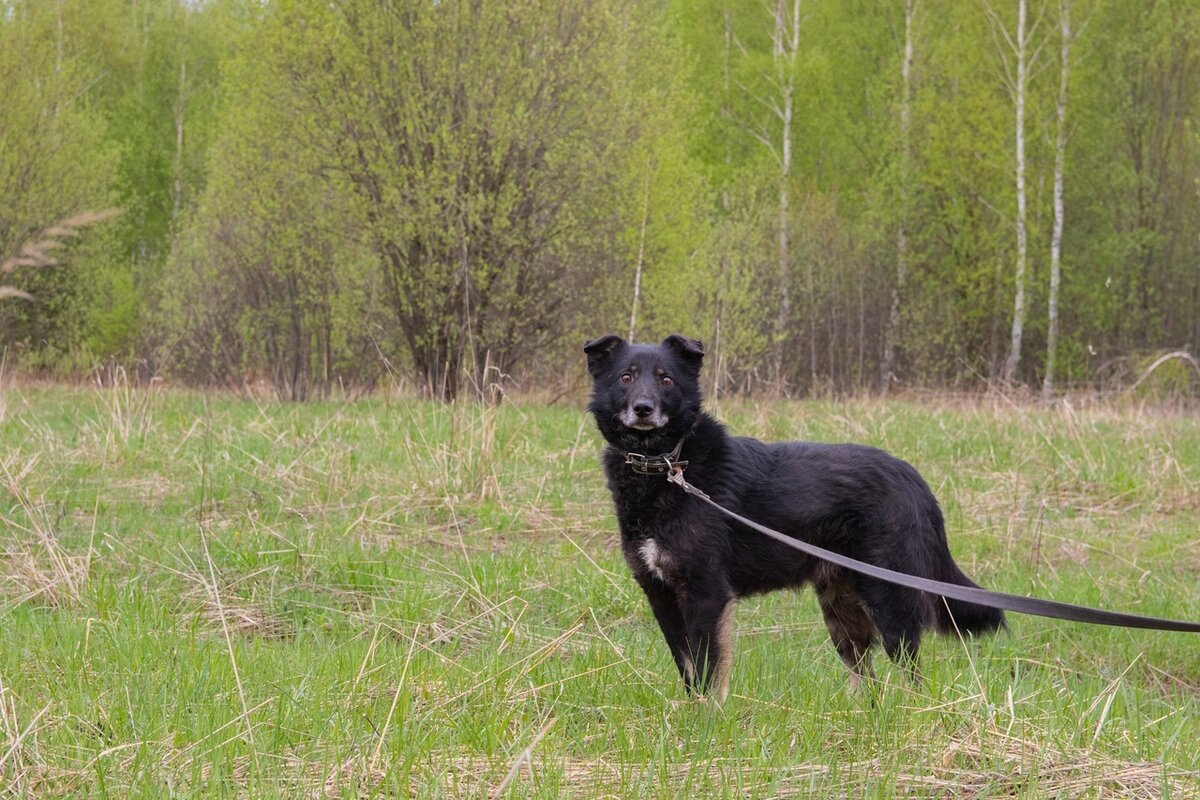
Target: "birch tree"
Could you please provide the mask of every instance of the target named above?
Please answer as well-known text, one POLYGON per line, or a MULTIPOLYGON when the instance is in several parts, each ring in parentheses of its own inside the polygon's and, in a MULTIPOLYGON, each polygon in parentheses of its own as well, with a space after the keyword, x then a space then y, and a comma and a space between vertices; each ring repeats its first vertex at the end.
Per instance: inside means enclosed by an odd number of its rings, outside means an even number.
POLYGON ((881 366, 881 388, 886 393, 894 377, 895 345, 900 333, 900 305, 908 274, 908 245, 907 216, 909 212, 911 192, 910 182, 912 178, 911 125, 912 99, 912 71, 914 52, 914 27, 920 0, 904 0, 904 39, 901 66, 901 89, 899 109, 899 207, 898 211, 899 219, 896 235, 896 272, 889 313, 884 335, 884 349, 881 366))
MULTIPOLYGON (((722 346, 722 316, 725 295, 727 291, 729 270, 728 227, 726 220, 730 212, 730 191, 728 186, 723 186, 720 193, 720 206, 724 217, 721 232, 722 245, 719 260, 718 290, 716 296, 712 337, 713 341, 714 366, 711 372, 712 386, 710 394, 711 402, 715 404, 720 396, 723 351, 722 346)), ((722 8, 721 13, 722 26, 721 115, 727 119, 731 114, 731 73, 730 62, 732 50, 733 32, 731 16, 728 8, 722 8)), ((726 136, 723 148, 723 160, 726 171, 730 169, 733 161, 731 140, 726 136)))
POLYGON ((783 384, 783 361, 786 347, 785 343, 791 315, 790 281, 792 256, 789 244, 789 204, 791 189, 792 151, 792 129, 796 92, 795 79, 797 54, 799 49, 800 15, 801 0, 792 0, 791 15, 787 15, 787 0, 775 0, 773 54, 775 62, 781 105, 775 107, 781 122, 779 145, 779 167, 780 171, 778 235, 778 271, 780 298, 777 325, 776 381, 781 388, 783 384))
POLYGON ((1029 48, 1038 23, 1028 25, 1028 0, 1018 0, 1016 31, 1011 35, 995 11, 987 7, 992 33, 997 40, 1006 83, 1015 109, 1014 140, 1015 147, 1014 164, 1016 195, 1015 229, 1016 235, 1016 259, 1014 273, 1014 290, 1013 313, 1009 347, 1001 375, 1003 382, 1010 383, 1015 380, 1020 364, 1026 310, 1025 295, 1028 252, 1026 166, 1026 104, 1030 75, 1040 53, 1041 46, 1029 48))
POLYGON ((642 210, 638 241, 628 337, 628 341, 636 341, 637 317, 640 301, 643 269, 645 261, 646 243, 646 232, 650 215, 650 186, 652 165, 648 162, 645 168, 642 210))
MULTIPOLYGON (((771 67, 769 73, 761 77, 766 91, 742 86, 766 112, 767 123, 751 121, 747 126, 750 133, 769 153, 777 169, 776 246, 775 260, 778 298, 774 335, 775 340, 772 370, 777 388, 782 388, 784 383, 783 364, 792 313, 791 285, 793 256, 789 231, 793 152, 793 128, 796 98, 796 66, 800 42, 801 0, 775 0, 771 12, 771 67)), ((738 43, 743 54, 747 55, 745 48, 738 43)))
POLYGON ((1061 278, 1061 257, 1064 220, 1064 179, 1067 132, 1066 120, 1069 82, 1069 54, 1072 35, 1070 21, 1070 0, 1059 0, 1060 54, 1059 85, 1056 106, 1056 128, 1053 191, 1053 226, 1050 253, 1050 278, 1048 306, 1047 350, 1043 388, 1043 397, 1048 400, 1053 396, 1059 331, 1059 293, 1061 278))

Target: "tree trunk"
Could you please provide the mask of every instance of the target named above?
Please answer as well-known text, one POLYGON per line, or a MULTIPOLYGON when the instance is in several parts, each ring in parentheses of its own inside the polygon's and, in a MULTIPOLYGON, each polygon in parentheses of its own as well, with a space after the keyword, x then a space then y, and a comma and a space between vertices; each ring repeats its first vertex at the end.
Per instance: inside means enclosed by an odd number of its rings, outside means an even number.
POLYGON ((650 182, 651 166, 648 161, 645 168, 643 213, 641 222, 632 298, 628 341, 635 342, 637 315, 640 300, 642 273, 643 273, 645 240, 649 214, 650 194, 650 182))
POLYGON ((173 191, 171 221, 177 222, 181 208, 184 139, 187 98, 186 94, 187 84, 187 70, 186 57, 181 57, 178 91, 174 112, 174 118, 176 137, 173 170, 173 191))
POLYGON ((911 155, 911 108, 914 23, 918 1, 914 0, 905 0, 904 7, 905 40, 901 71, 901 99, 899 111, 900 157, 899 169, 900 191, 899 223, 897 227, 896 244, 897 249, 896 272, 885 336, 884 352, 881 368, 881 390, 886 394, 894 378, 896 341, 900 338, 900 304, 907 278, 908 271, 906 222, 910 203, 911 155))
POLYGON ((1064 219, 1064 205, 1063 194, 1066 140, 1067 135, 1066 120, 1068 89, 1070 34, 1070 0, 1059 0, 1061 41, 1061 58, 1059 90, 1056 111, 1056 132, 1053 198, 1053 212, 1054 216, 1050 258, 1050 286, 1048 304, 1047 356, 1042 396, 1047 400, 1053 397, 1059 327, 1058 301, 1061 278, 1061 247, 1064 219))
POLYGON ((1020 363, 1025 311, 1025 277, 1027 257, 1027 231, 1026 227, 1027 205, 1025 178, 1025 97, 1028 80, 1027 47, 1026 36, 1027 0, 1019 0, 1015 50, 1017 59, 1017 69, 1014 89, 1016 114, 1015 129, 1015 140, 1016 148, 1015 163, 1017 202, 1016 229, 1017 241, 1017 257, 1014 276, 1015 282, 1013 316, 1009 351, 1003 368, 1002 379, 1004 383, 1012 383, 1016 378, 1020 363))
POLYGON ((791 316, 791 248, 788 228, 792 153, 791 143, 795 88, 795 67, 799 46, 800 0, 793 0, 791 18, 788 17, 786 0, 777 0, 774 15, 773 51, 782 94, 780 156, 780 178, 778 208, 778 238, 777 267, 780 297, 776 326, 777 340, 776 344, 775 375, 777 390, 783 391, 785 381, 783 370, 787 334, 791 316))
MULTIPOLYGON (((723 354, 721 330, 722 323, 723 303, 727 290, 729 267, 729 222, 728 217, 731 205, 729 188, 724 187, 721 194, 722 226, 725 240, 721 248, 720 269, 716 292, 713 337, 713 352, 716 356, 714 366, 711 372, 712 380, 711 401, 715 404, 719 398, 723 354)), ((723 113, 728 117, 730 110, 731 86, 730 60, 732 44, 732 25, 730 13, 727 8, 723 13, 723 61, 722 66, 723 88, 723 113)), ((724 136, 724 160, 727 170, 732 163, 732 137, 724 136)))

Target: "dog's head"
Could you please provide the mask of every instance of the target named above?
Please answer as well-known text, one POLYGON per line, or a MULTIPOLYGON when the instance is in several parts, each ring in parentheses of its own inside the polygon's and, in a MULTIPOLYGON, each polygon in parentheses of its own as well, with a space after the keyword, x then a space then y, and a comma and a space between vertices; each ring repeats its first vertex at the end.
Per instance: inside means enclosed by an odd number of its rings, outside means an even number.
POLYGON ((700 413, 701 397, 699 375, 704 352, 701 342, 678 335, 669 336, 658 345, 630 344, 614 334, 588 341, 584 346, 589 371, 593 379, 592 399, 588 407, 595 417, 598 427, 607 441, 626 450, 650 454, 670 450, 691 428, 700 413))

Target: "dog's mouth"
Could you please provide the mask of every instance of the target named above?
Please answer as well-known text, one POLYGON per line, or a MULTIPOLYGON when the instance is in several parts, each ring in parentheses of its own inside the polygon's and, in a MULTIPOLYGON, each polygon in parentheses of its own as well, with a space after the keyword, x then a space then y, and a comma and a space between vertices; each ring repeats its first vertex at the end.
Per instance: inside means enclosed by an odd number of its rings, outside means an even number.
POLYGON ((662 428, 668 423, 668 416, 660 410, 656 409, 648 415, 639 415, 630 408, 625 408, 618 416, 619 421, 627 428, 641 432, 651 432, 662 428))

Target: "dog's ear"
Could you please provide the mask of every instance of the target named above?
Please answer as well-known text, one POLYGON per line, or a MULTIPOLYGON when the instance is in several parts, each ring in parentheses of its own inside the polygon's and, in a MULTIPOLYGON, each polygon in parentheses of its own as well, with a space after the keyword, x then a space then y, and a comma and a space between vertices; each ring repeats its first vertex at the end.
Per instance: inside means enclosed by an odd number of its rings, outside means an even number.
POLYGON ((600 372, 605 362, 617 351, 627 346, 625 340, 615 335, 606 335, 586 342, 583 349, 587 358, 588 371, 594 376, 600 372))
POLYGON ((669 336, 663 340, 662 344, 682 358, 684 362, 698 373, 704 354, 703 344, 699 341, 676 334, 669 336))

